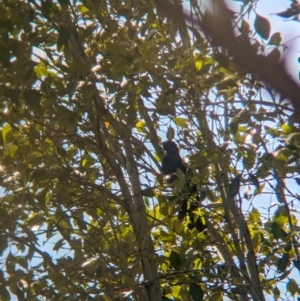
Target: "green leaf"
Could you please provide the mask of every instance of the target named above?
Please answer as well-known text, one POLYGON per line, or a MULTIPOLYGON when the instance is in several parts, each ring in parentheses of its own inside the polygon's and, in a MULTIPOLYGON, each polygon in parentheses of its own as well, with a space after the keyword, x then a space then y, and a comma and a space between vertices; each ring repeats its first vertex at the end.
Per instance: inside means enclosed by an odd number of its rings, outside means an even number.
POLYGON ((288 266, 290 261, 289 260, 289 255, 290 254, 286 253, 284 254, 283 254, 281 258, 279 260, 277 266, 278 271, 283 272, 285 271, 288 266))
POLYGON ((229 186, 229 197, 232 198, 239 192, 240 186, 240 177, 239 175, 233 179, 229 186))
POLYGON ((222 293, 220 291, 216 291, 218 292, 214 292, 209 298, 208 301, 222 301, 223 299, 222 293))
POLYGON ((239 124, 237 120, 233 120, 229 125, 230 132, 233 134, 237 134, 236 133, 238 129, 239 124))
POLYGON ((203 65, 203 60, 197 59, 195 62, 195 66, 197 70, 201 70, 201 69, 203 65))
POLYGON ((64 45, 67 46, 68 46, 68 42, 71 35, 71 32, 66 28, 62 26, 59 31, 57 42, 57 51, 60 51, 64 45))
POLYGON ((198 284, 192 283, 190 285, 190 294, 193 300, 194 301, 202 301, 204 296, 204 293, 202 289, 198 284))
POLYGON ((174 116, 173 120, 179 127, 183 128, 187 128, 188 126, 188 120, 187 118, 175 117, 174 116))
POLYGON ((254 27, 256 31, 262 38, 266 40, 269 38, 271 27, 269 20, 263 17, 258 14, 256 14, 256 17, 254 23, 254 27))
POLYGON ((280 291, 276 285, 273 289, 273 295, 276 300, 278 300, 280 297, 280 291))
POLYGON ((182 263, 180 256, 177 252, 171 251, 169 259, 170 263, 170 264, 174 269, 179 270, 180 270, 182 263))
POLYGON ((273 222, 275 222, 281 229, 288 221, 288 213, 285 207, 284 206, 280 206, 274 213, 274 215, 273 222))
POLYGON ((290 279, 288 282, 286 288, 287 286, 287 291, 289 291, 292 295, 293 297, 297 292, 298 294, 298 290, 299 290, 297 282, 293 279, 290 279))
POLYGON ((18 156, 18 147, 16 145, 12 145, 9 150, 9 155, 12 157, 10 158, 14 158, 18 156))
POLYGON ((47 67, 44 63, 45 62, 42 62, 38 64, 34 69, 34 71, 35 73, 38 78, 42 78, 43 76, 47 76, 48 72, 47 67))
POLYGON ((39 169, 32 171, 29 176, 29 180, 32 181, 39 179, 46 178, 48 173, 47 170, 43 169, 39 169))
POLYGON ((275 218, 274 217, 274 221, 279 227, 283 227, 288 221, 288 217, 286 216, 281 215, 279 216, 275 218))
POLYGON ((8 98, 9 98, 11 102, 15 104, 17 107, 19 104, 20 98, 19 93, 20 95, 20 90, 18 89, 13 89, 9 87, 6 87, 4 90, 4 95, 8 98))
POLYGON ((271 223, 271 230, 274 237, 274 239, 279 239, 281 236, 281 228, 277 225, 279 224, 273 223, 271 223))
POLYGON ((39 91, 33 89, 29 89, 24 92, 24 99, 25 103, 31 107, 31 108, 36 110, 37 112, 42 113, 43 110, 41 104, 40 105, 41 99, 41 95, 39 91))
POLYGON ((154 189, 148 188, 144 189, 143 190, 142 188, 141 193, 142 196, 151 197, 151 198, 155 196, 155 194, 153 190, 154 189))
POLYGON ((59 239, 55 244, 52 249, 54 251, 59 251, 64 244, 65 246, 65 239, 61 238, 63 239, 59 239))
POLYGON ((252 168, 255 162, 256 156, 256 152, 252 149, 250 149, 246 151, 243 156, 243 164, 246 169, 249 170, 252 168))
POLYGON ((135 126, 138 132, 143 133, 145 132, 146 122, 144 121, 140 121, 136 122, 135 126))
POLYGON ((257 177, 251 173, 249 173, 249 178, 253 185, 258 189, 259 189, 260 185, 257 177))
POLYGON ((258 222, 260 217, 260 215, 259 211, 255 208, 253 208, 251 212, 249 214, 249 219, 254 223, 258 222))
MULTIPOLYGON (((163 230, 160 230, 160 238, 162 242, 164 242, 171 243, 171 244, 175 243, 176 239, 175 235, 172 233, 167 232, 163 230)), ((158 215, 157 218, 159 218, 158 215)))
POLYGON ((3 285, 1 285, 0 288, 0 296, 1 300, 5 301, 7 300, 11 300, 11 297, 9 292, 7 288, 3 285))
POLYGON ((298 270, 300 273, 300 260, 294 260, 293 263, 294 265, 298 270))
POLYGON ((252 239, 252 245, 255 250, 258 246, 261 240, 261 238, 260 234, 256 231, 255 230, 254 234, 251 239, 252 239))
MULTIPOLYGON (((0 235, 0 256, 2 256, 5 250, 8 246, 7 238, 6 235, 2 235, 4 234, 0 235)), ((1 277, 0 280, 1 282, 1 277)), ((0 213, 1 215, 1 211, 0 213)))
POLYGON ((5 146, 6 145, 11 142, 13 138, 13 134, 12 127, 11 128, 10 124, 7 124, 3 127, 2 132, 2 138, 4 142, 5 146))
POLYGON ((1 62, 3 67, 5 68, 9 68, 11 63, 10 62, 10 55, 9 48, 4 46, 0 47, 0 62, 1 62))

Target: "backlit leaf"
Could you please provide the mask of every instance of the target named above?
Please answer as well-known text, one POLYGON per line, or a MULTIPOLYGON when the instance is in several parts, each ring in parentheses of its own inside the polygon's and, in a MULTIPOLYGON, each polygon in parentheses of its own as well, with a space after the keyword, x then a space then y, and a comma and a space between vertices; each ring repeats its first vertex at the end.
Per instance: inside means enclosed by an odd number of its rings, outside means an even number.
POLYGON ((195 283, 191 283, 190 286, 190 294, 193 300, 194 301, 202 301, 204 296, 204 292, 202 288, 197 284, 195 283))
POLYGON ((13 135, 12 126, 11 128, 10 124, 7 124, 3 127, 2 132, 2 138, 4 142, 5 146, 6 145, 10 142, 12 141, 13 135))
POLYGON ((266 40, 269 38, 271 27, 270 23, 268 19, 258 14, 256 14, 256 17, 254 23, 254 27, 256 31, 262 38, 266 40))
POLYGON ((170 264, 174 269, 179 270, 180 270, 182 263, 181 259, 178 253, 173 251, 171 251, 169 259, 170 263, 170 264))
POLYGON ((240 187, 240 176, 236 176, 238 177, 235 177, 232 181, 229 186, 229 197, 232 198, 237 194, 238 194, 240 187))

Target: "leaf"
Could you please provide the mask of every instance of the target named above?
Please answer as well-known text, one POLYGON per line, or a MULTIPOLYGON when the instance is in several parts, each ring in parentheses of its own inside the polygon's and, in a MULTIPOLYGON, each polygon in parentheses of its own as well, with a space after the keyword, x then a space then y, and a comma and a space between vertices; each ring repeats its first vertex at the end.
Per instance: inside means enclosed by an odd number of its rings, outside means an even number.
POLYGON ((144 121, 138 121, 137 123, 136 121, 135 128, 136 128, 138 132, 143 133, 147 132, 146 131, 145 129, 146 125, 146 122, 144 121))
MULTIPOLYGON (((5 250, 8 246, 7 237, 4 235, 0 235, 0 256, 2 256, 5 250)), ((0 282, 1 280, 1 275, 2 277, 1 272, 3 271, 0 271, 0 282)), ((0 213, 2 213, 1 211, 0 213)))
POLYGON ((270 45, 274 45, 278 46, 282 40, 281 33, 279 32, 277 32, 273 34, 270 39, 268 43, 270 45))
POLYGON ((168 140, 172 140, 173 139, 175 135, 175 131, 173 127, 169 126, 167 132, 167 134, 166 135, 168 140))
MULTIPOLYGON (((160 238, 162 242, 165 242, 173 244, 175 243, 176 239, 175 235, 171 233, 167 232, 163 230, 161 230, 160 233, 160 238)), ((156 215, 157 218, 160 218, 158 217, 160 216, 156 215)))
POLYGON ((42 78, 43 76, 47 76, 48 72, 47 67, 44 63, 45 62, 42 62, 38 64, 34 69, 34 71, 35 73, 38 78, 42 78))
POLYGON ((294 260, 293 262, 294 266, 298 269, 299 272, 300 270, 300 260, 294 260))
POLYGON ((217 54, 213 54, 213 56, 214 60, 215 60, 219 63, 221 67, 223 67, 224 72, 225 70, 224 74, 228 75, 232 74, 228 72, 228 70, 230 67, 230 62, 229 57, 222 53, 215 53, 217 54))
POLYGON ((14 158, 17 157, 18 153, 18 146, 16 145, 12 145, 9 150, 9 155, 12 157, 10 158, 14 158))
POLYGON ((288 282, 286 288, 287 286, 287 291, 289 291, 292 295, 293 297, 298 291, 298 286, 297 282, 293 279, 290 279, 288 282))
POLYGON ((278 224, 274 223, 271 223, 271 230, 274 237, 274 239, 279 239, 281 236, 281 229, 278 224))
POLYGON ((4 46, 0 47, 0 62, 1 62, 3 67, 5 68, 9 68, 11 63, 10 60, 10 55, 9 48, 4 46))
POLYGON ((239 124, 237 120, 233 120, 229 125, 230 132, 233 134, 237 134, 236 133, 238 129, 238 126, 239 124))
POLYGON ((267 59, 272 62, 278 62, 280 58, 281 54, 278 48, 274 48, 267 56, 267 59))
POLYGON ((200 232, 204 231, 207 227, 205 222, 205 218, 202 216, 198 216, 198 217, 195 223, 195 228, 200 232))
POLYGON ((187 128, 188 126, 187 121, 188 123, 188 119, 187 118, 175 117, 174 116, 173 120, 179 127, 183 128, 187 128))
POLYGON ((64 45, 67 46, 68 46, 68 42, 71 35, 71 32, 66 28, 62 26, 59 31, 57 42, 57 51, 60 51, 64 45))
POLYGON ((2 138, 4 142, 5 146, 6 145, 11 142, 13 138, 13 134, 12 127, 11 128, 10 124, 7 124, 3 127, 2 132, 2 138))
POLYGON ((216 291, 218 292, 214 292, 209 298, 208 301, 222 301, 223 299, 222 293, 220 291, 216 291))
POLYGON ((280 297, 280 291, 276 285, 273 290, 273 295, 276 300, 278 300, 280 297))
POLYGON ((284 18, 290 18, 300 13, 300 11, 298 9, 294 8, 289 8, 285 11, 281 11, 283 12, 276 13, 276 15, 284 18))
POLYGON ((286 243, 286 245, 284 247, 284 251, 286 252, 290 252, 292 250, 292 246, 290 242, 286 243))
POLYGON ((179 270, 180 270, 180 268, 182 264, 181 258, 180 257, 178 253, 177 252, 171 251, 170 257, 169 258, 170 264, 174 269, 179 270))
POLYGON ((19 89, 13 89, 9 87, 6 87, 4 90, 4 95, 8 98, 9 98, 11 102, 18 106, 19 104, 19 97, 20 99, 19 95, 20 93, 19 89))
POLYGON ((36 111, 41 113, 43 109, 42 108, 41 103, 40 105, 41 99, 41 95, 39 91, 33 89, 29 89, 25 91, 23 97, 24 95, 24 100, 26 104, 30 106, 31 108, 36 109, 36 111))
POLYGON ((202 301, 204 296, 204 293, 202 289, 198 284, 192 283, 190 285, 190 294, 193 300, 194 301, 202 301))
POLYGON ((256 14, 256 17, 254 23, 254 27, 256 31, 263 39, 267 40, 269 37, 271 28, 269 20, 265 18, 258 14, 256 14))
POLYGON ((277 266, 278 271, 283 272, 285 271, 289 264, 289 257, 288 253, 283 254, 282 256, 279 260, 277 266))
POLYGON ((198 60, 195 61, 195 66, 197 70, 201 70, 201 69, 203 65, 203 60, 198 59, 198 60))
POLYGON ((258 189, 259 189, 260 185, 257 177, 251 173, 249 173, 249 178, 253 185, 258 189))
POLYGON ((48 174, 47 170, 43 169, 38 169, 33 171, 32 171, 29 176, 29 180, 32 181, 39 179, 46 178, 47 174, 48 174))
POLYGON ((240 31, 242 35, 247 36, 248 36, 248 35, 250 32, 250 26, 248 22, 243 19, 241 24, 241 28, 240 26, 239 31, 240 31))
POLYGON ((274 221, 279 227, 283 227, 288 221, 288 217, 286 216, 281 215, 277 217, 274 219, 274 221))
POLYGON ((9 292, 5 286, 3 285, 1 285, 0 288, 0 296, 1 300, 11 300, 11 297, 9 292))
POLYGON ((281 127, 285 135, 286 134, 290 134, 292 131, 291 126, 286 123, 281 126, 281 127))
POLYGON ((279 227, 283 227, 288 221, 288 217, 289 215, 285 207, 283 205, 276 210, 274 214, 274 218, 273 220, 279 227))
POLYGON ((260 234, 256 231, 253 236, 252 238, 251 236, 252 244, 253 248, 256 250, 259 245, 260 241, 261 241, 260 234))
POLYGON ((232 198, 239 192, 240 186, 240 177, 239 175, 233 179, 229 186, 229 197, 232 198))
POLYGON ((249 219, 254 223, 258 222, 260 217, 260 215, 259 211, 255 208, 253 208, 249 215, 249 219))
POLYGON ((151 198, 155 196, 155 194, 153 190, 154 189, 148 188, 141 190, 141 194, 142 196, 151 197, 151 198))
POLYGON ((243 156, 243 166, 246 168, 244 169, 250 170, 253 166, 255 162, 256 156, 256 152, 252 149, 250 149, 246 151, 243 156))

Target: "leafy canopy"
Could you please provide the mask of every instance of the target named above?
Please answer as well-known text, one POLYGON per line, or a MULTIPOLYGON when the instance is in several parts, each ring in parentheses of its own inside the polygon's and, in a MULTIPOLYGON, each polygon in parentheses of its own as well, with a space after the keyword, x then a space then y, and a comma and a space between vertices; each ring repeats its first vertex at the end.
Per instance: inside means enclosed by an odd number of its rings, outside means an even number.
MULTIPOLYGON (((297 191, 289 188, 292 179, 299 186, 299 127, 292 108, 283 102, 273 90, 239 67, 222 47, 213 47, 201 32, 183 19, 158 1, 95 1, 14 1, 8 0, 0 4, 0 43, 1 185, 4 191, 0 204, 0 252, 1 256, 0 289, 1 300, 9 300, 12 294, 21 300, 223 300, 227 297, 233 300, 262 300, 268 293, 278 300, 281 295, 279 283, 285 281, 287 295, 296 296, 299 292, 297 281, 291 277, 292 271, 300 268, 298 244, 297 191), (174 139, 181 148, 181 153, 187 155, 194 182, 199 188, 200 201, 194 215, 179 221, 176 215, 185 183, 185 175, 177 173, 178 179, 171 188, 164 182, 160 172, 160 163, 163 153, 160 142, 166 139, 174 139), (203 233, 187 227, 190 218, 199 219, 208 225, 203 233)), ((281 33, 270 34, 271 27, 267 19, 257 14, 252 30, 245 19, 237 18, 238 39, 248 39, 271 60, 280 59, 281 33), (259 42, 256 33, 265 41, 259 42)), ((197 17, 203 16, 202 8, 193 2, 190 10, 197 17)), ((243 1, 240 16, 252 5, 255 1, 243 1)))

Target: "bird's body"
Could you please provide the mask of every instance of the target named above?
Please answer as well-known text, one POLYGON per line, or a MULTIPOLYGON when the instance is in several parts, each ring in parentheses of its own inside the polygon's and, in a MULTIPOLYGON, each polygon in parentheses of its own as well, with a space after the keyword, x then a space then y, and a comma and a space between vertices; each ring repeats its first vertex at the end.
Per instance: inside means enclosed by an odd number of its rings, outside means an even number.
POLYGON ((182 200, 181 208, 178 213, 178 218, 182 219, 189 213, 190 218, 190 222, 187 226, 192 230, 195 226, 200 232, 207 227, 201 223, 199 217, 195 224, 193 220, 194 218, 192 211, 196 209, 198 206, 195 202, 190 204, 188 207, 188 202, 191 197, 195 194, 198 201, 199 197, 196 195, 198 190, 196 185, 192 183, 192 174, 188 171, 187 167, 183 163, 183 161, 179 153, 179 150, 175 142, 169 140, 162 143, 163 148, 165 152, 165 156, 162 159, 162 171, 164 175, 169 175, 167 182, 170 184, 174 182, 178 178, 175 174, 179 168, 184 174, 188 174, 185 187, 187 188, 182 193, 186 196, 182 200), (197 224, 201 224, 200 226, 197 224))
POLYGON ((183 161, 179 153, 179 150, 176 144, 172 141, 166 141, 162 143, 165 154, 165 155, 162 160, 162 170, 164 175, 168 175, 172 173, 176 173, 177 169, 179 169, 184 173, 186 173, 186 167, 183 163, 183 161))

